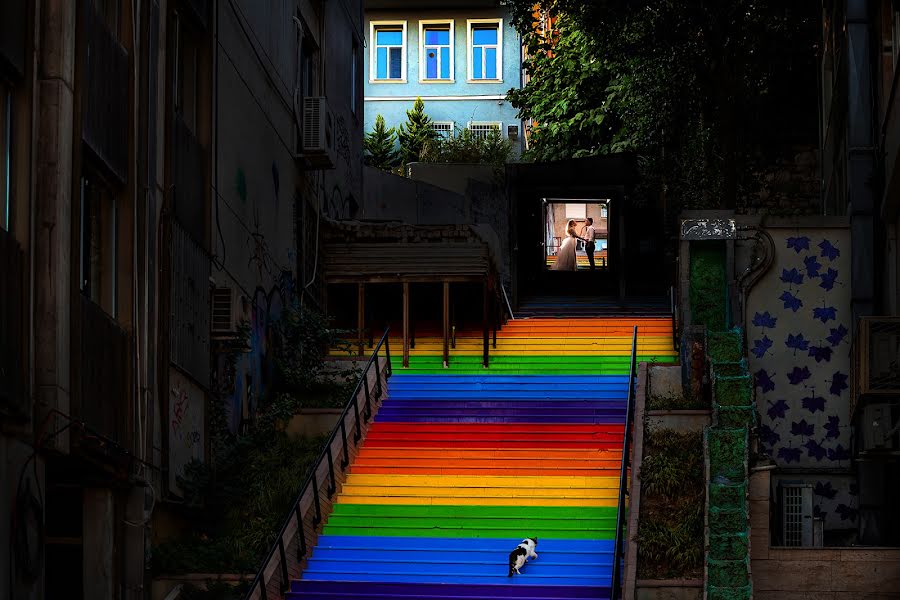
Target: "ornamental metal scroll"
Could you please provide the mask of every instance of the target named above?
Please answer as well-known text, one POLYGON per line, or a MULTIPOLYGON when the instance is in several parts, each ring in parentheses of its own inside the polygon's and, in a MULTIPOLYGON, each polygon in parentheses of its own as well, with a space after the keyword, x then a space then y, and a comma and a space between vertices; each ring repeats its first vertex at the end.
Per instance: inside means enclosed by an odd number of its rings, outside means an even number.
POLYGON ((712 240, 735 239, 736 235, 736 227, 734 219, 688 219, 681 222, 681 240, 712 240))

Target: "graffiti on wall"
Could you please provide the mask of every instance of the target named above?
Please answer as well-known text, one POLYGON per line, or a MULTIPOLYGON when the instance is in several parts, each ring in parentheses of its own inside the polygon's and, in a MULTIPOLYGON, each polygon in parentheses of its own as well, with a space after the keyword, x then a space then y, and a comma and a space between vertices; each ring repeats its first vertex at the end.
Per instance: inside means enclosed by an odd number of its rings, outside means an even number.
POLYGON ((838 477, 805 475, 790 478, 812 485, 816 515, 825 518, 825 529, 846 529, 855 526, 857 505, 855 485, 851 477, 838 474, 847 473, 851 460, 849 405, 851 302, 849 281, 850 267, 849 230, 837 228, 795 230, 770 230, 777 248, 774 266, 752 291, 749 298, 746 328, 750 370, 755 380, 757 404, 760 415, 759 441, 778 466, 802 472, 834 473, 838 477))
POLYGON ((204 391, 176 369, 170 367, 169 378, 169 414, 168 418, 169 458, 169 489, 180 494, 180 488, 177 483, 177 478, 184 475, 185 466, 193 460, 204 460, 205 402, 204 391))

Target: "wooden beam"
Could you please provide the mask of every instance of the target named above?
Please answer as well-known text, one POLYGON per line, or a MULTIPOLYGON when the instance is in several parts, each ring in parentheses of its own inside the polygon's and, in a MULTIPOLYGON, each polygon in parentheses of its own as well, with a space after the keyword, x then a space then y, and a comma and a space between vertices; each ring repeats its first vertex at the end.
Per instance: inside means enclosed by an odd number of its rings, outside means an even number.
POLYGON ((487 280, 485 280, 483 286, 483 365, 486 369, 489 365, 489 288, 487 280))
POLYGON ((357 321, 358 337, 358 346, 359 356, 363 356, 365 351, 364 348, 365 314, 365 283, 360 282, 358 285, 358 317, 357 321))
POLYGON ((443 362, 445 368, 449 367, 449 344, 450 328, 449 307, 450 303, 449 296, 450 283, 446 280, 443 284, 443 307, 442 311, 443 331, 443 362))
POLYGON ((409 342, 409 283, 405 281, 402 285, 402 318, 403 340, 402 367, 409 367, 409 351, 410 347, 409 342))

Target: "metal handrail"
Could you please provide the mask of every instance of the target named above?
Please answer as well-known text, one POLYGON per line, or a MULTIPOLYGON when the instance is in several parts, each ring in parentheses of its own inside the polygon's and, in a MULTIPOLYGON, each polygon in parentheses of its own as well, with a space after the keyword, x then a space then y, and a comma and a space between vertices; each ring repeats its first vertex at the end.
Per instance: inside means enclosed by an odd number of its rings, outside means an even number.
POLYGON ((621 595, 621 565, 624 542, 623 536, 624 502, 626 494, 627 476, 634 407, 637 349, 637 343, 638 327, 634 325, 630 366, 623 448, 620 471, 620 483, 615 535, 613 565, 610 595, 611 600, 618 600, 621 595))
POLYGON ((261 590, 260 598, 265 600, 267 583, 265 579, 265 573, 277 554, 280 567, 282 595, 290 588, 284 535, 293 520, 297 520, 298 561, 302 561, 308 550, 301 504, 302 500, 311 488, 314 505, 313 526, 319 525, 323 518, 319 490, 320 483, 327 485, 326 490, 330 498, 336 491, 337 483, 332 445, 339 434, 342 441, 340 466, 343 471, 349 466, 349 451, 346 419, 352 409, 355 419, 355 425, 352 437, 354 447, 358 447, 362 436, 360 416, 367 422, 372 416, 371 395, 368 380, 369 371, 374 364, 376 376, 374 394, 376 401, 383 396, 384 391, 381 379, 381 367, 379 361, 379 354, 383 346, 386 360, 385 369, 385 379, 392 375, 388 327, 384 332, 363 370, 358 382, 320 454, 289 510, 274 542, 244 598, 250 600, 261 590), (319 483, 316 477, 318 470, 326 460, 328 465, 328 479, 319 483), (365 404, 361 412, 359 405, 359 394, 364 391, 365 404))

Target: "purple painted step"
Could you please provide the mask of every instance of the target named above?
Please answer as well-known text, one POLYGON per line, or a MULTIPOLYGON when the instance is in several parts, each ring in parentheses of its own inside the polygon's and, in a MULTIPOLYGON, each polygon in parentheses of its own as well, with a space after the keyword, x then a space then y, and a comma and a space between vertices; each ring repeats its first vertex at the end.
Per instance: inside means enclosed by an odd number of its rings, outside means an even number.
POLYGON ((438 400, 400 401, 393 399, 388 399, 384 404, 381 410, 429 410, 441 409, 468 410, 474 409, 478 410, 489 409, 503 410, 514 409, 547 409, 555 411, 583 411, 587 410, 600 411, 623 411, 626 407, 626 400, 608 401, 552 401, 527 399, 523 400, 487 401, 457 400, 438 400))
POLYGON ((609 598, 609 588, 598 586, 552 586, 490 585, 395 583, 321 581, 293 581, 287 597, 292 600, 302 600, 315 597, 319 598, 340 597, 366 599, 385 598, 420 598, 482 600, 494 600, 502 598, 545 600, 568 599, 602 599, 609 598))
POLYGON ((530 416, 526 414, 521 416, 418 416, 405 416, 393 417, 378 415, 375 420, 379 422, 434 423, 545 423, 570 424, 623 424, 624 416, 595 416, 573 417, 553 415, 530 416))

